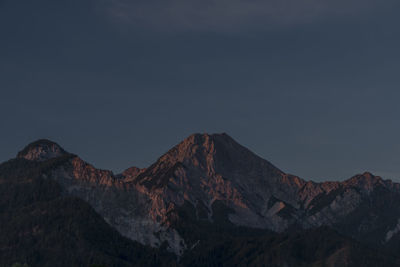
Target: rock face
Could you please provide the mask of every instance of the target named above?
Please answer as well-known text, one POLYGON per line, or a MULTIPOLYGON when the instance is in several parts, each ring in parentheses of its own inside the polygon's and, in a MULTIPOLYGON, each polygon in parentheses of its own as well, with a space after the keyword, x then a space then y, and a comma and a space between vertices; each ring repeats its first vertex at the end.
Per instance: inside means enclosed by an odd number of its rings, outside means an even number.
MULTIPOLYGON (((328 182, 318 183, 304 180, 296 176, 285 173, 239 144, 226 134, 193 134, 170 150, 146 169, 131 167, 121 174, 115 175, 110 171, 97 169, 76 156, 71 156, 67 163, 52 170, 48 176, 61 184, 65 194, 76 196, 85 200, 112 226, 125 236, 156 248, 166 241, 170 250, 179 255, 196 245, 197 240, 190 240, 183 235, 183 230, 175 225, 178 220, 187 220, 179 212, 184 209, 189 209, 194 216, 190 219, 200 223, 217 224, 221 222, 215 218, 226 215, 226 221, 235 226, 270 230, 278 232, 300 227, 306 229, 324 226, 329 226, 344 234, 369 243, 383 244, 398 240, 400 209, 400 185, 368 173, 357 175, 343 182, 328 182)), ((17 155, 34 161, 41 161, 69 154, 56 144, 49 141, 41 140, 30 145, 17 155)))
POLYGON ((28 160, 39 161, 44 161, 53 158, 59 157, 66 154, 66 153, 57 143, 44 139, 42 139, 32 143, 19 152, 17 156, 19 158, 24 158, 28 160))
POLYGON ((156 162, 135 178, 132 183, 137 190, 149 196, 154 201, 150 212, 152 219, 168 224, 168 213, 177 206, 182 206, 186 200, 196 208, 204 210, 207 219, 212 218, 212 206, 215 201, 221 201, 236 212, 230 214, 230 219, 234 224, 253 227, 274 229, 278 231, 284 229, 285 224, 278 215, 278 211, 272 212, 268 202, 273 196, 281 200, 282 209, 289 207, 298 207, 297 199, 292 197, 305 183, 302 179, 284 173, 267 161, 262 159, 244 147, 235 142, 232 138, 225 134, 206 135, 196 134, 189 137, 165 154, 156 162))

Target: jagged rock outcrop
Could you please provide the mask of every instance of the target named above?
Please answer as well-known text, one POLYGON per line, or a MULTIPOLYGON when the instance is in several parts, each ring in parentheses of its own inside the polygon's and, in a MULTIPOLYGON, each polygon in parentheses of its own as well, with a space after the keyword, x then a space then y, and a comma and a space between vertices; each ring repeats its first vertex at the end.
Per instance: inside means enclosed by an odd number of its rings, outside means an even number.
POLYGON ((124 179, 124 182, 128 182, 132 181, 140 174, 146 170, 146 169, 143 168, 143 169, 135 167, 131 167, 127 169, 119 176, 124 179))
POLYGON ((43 161, 62 156, 66 154, 66 151, 60 146, 56 143, 45 139, 42 139, 32 143, 24 148, 23 150, 18 153, 17 158, 24 158, 28 160, 39 161, 43 161))

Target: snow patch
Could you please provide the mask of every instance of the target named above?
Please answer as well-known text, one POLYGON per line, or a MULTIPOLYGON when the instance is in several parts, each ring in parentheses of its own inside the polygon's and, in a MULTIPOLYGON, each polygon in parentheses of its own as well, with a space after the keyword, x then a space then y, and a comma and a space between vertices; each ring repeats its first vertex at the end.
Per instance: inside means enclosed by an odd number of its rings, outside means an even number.
POLYGON ((388 242, 393 236, 399 232, 400 232, 400 219, 399 217, 397 225, 393 229, 388 231, 386 235, 385 242, 388 242))
POLYGON ((279 201, 280 202, 276 202, 269 210, 267 214, 268 216, 272 216, 275 215, 284 208, 285 208, 285 204, 283 202, 279 201))

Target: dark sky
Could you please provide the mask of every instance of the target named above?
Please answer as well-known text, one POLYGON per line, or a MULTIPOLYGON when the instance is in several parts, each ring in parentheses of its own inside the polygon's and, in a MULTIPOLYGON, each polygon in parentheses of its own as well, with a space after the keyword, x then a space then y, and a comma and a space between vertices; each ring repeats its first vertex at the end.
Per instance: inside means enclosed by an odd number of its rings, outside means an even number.
POLYGON ((226 132, 238 141, 283 170, 312 180, 343 179, 366 170, 400 182, 400 89, 400 16, 400 2, 375 0, 204 0, 70 0, 66 1, 42 0, 0 0, 0 162, 11 158, 27 143, 40 138, 50 138, 98 167, 118 172, 130 166, 146 167, 175 144, 194 132, 226 132))

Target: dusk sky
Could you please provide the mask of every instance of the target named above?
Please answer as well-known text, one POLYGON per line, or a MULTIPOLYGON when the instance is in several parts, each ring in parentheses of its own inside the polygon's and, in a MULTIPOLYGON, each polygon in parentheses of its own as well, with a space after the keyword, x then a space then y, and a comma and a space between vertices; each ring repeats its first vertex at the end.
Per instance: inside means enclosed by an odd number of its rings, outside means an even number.
POLYGON ((239 142, 284 171, 317 181, 346 179, 357 173, 370 171, 385 178, 400 181, 400 1, 387 0, 177 0, 74 0, 64 1, 0 0, 0 113, 1 119, 0 162, 10 159, 27 144, 39 138, 51 139, 99 168, 110 169, 117 173, 131 166, 146 167, 173 146, 192 133, 227 133, 239 142))

